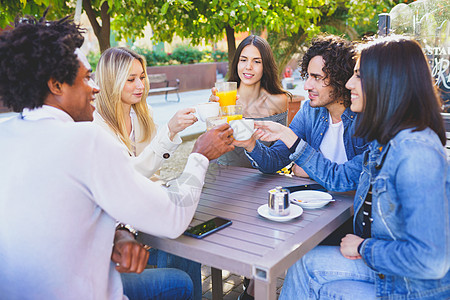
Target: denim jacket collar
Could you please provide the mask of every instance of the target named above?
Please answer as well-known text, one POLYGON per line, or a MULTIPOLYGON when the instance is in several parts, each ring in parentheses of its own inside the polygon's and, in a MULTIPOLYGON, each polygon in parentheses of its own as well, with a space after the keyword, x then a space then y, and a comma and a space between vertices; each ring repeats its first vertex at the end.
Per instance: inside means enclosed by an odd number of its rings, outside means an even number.
MULTIPOLYGON (((377 141, 372 141, 369 146, 369 152, 374 159, 374 163, 373 165, 376 170, 380 170, 383 164, 387 154, 391 145, 390 143, 389 143, 385 145, 381 144, 377 141)), ((366 160, 367 155, 364 159, 366 160)))
MULTIPOLYGON (((355 120, 356 120, 357 115, 358 114, 350 110, 350 108, 346 108, 342 114, 341 117, 342 122, 344 122, 344 125, 347 126, 347 125, 355 120)), ((329 117, 329 113, 328 109, 324 107, 320 107, 320 116, 319 120, 327 120, 329 117)))
POLYGON ((356 121, 357 113, 354 112, 349 109, 351 108, 346 108, 342 115, 341 116, 341 120, 342 118, 343 122, 346 122, 346 120, 353 122, 355 119, 356 121))

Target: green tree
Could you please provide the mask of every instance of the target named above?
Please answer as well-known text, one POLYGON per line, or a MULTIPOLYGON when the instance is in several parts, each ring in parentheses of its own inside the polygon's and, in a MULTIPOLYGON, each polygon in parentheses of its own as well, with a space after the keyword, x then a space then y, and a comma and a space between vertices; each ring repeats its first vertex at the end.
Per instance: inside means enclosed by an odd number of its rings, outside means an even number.
MULTIPOLYGON (((61 18, 69 14, 74 14, 75 12, 76 0, 71 0, 67 1, 63 0, 4 0, 1 5, 6 9, 0 13, 0 26, 3 28, 11 23, 17 15, 32 15, 36 17, 40 17, 48 6, 50 6, 49 17, 61 18)), ((119 1, 110 0, 106 1, 100 0, 82 0, 84 8, 89 18, 92 27, 97 38, 98 39, 101 51, 103 51, 109 47, 110 29, 110 22, 111 16, 121 12, 120 9, 124 11, 123 6, 119 5, 119 1), (110 9, 110 4, 112 5, 112 9, 110 9), (114 8, 119 8, 118 10, 114 10, 114 8)), ((131 2, 142 2, 137 0, 127 0, 131 2)))
POLYGON ((356 40, 363 34, 368 31, 376 32, 376 26, 377 14, 382 12, 385 6, 389 7, 392 6, 391 1, 382 2, 373 0, 361 0, 359 1, 326 1, 329 5, 318 5, 318 2, 314 2, 314 7, 310 6, 306 11, 303 11, 303 21, 308 20, 296 31, 288 30, 286 27, 279 31, 273 31, 269 32, 268 41, 272 48, 281 73, 295 53, 303 53, 302 46, 311 38, 321 32, 325 32, 337 35, 343 35, 352 40, 356 40), (315 10, 316 14, 314 18, 309 15, 308 9, 315 10))
MULTIPOLYGON (((143 27, 148 24, 148 10, 155 10, 154 5, 164 5, 160 2, 170 3, 167 1, 123 0, 81 0, 83 8, 88 17, 94 32, 98 40, 101 52, 102 52, 110 47, 111 29, 118 32, 117 38, 123 38, 132 39, 143 36, 143 27), (124 20, 128 20, 126 27, 122 27, 124 20)), ((10 24, 18 14, 24 15, 29 14, 37 17, 42 16, 43 11, 50 5, 49 17, 62 17, 70 14, 74 14, 77 0, 2 0, 1 3, 4 10, 0 11, 0 27, 3 28, 10 24)), ((192 2, 183 0, 170 0, 171 5, 176 5, 180 8, 192 2)))
MULTIPOLYGON (((231 62, 236 49, 234 33, 261 29, 266 28, 270 31, 288 30, 296 32, 301 28, 307 29, 311 22, 301 17, 307 14, 309 19, 316 20, 319 16, 320 11, 306 7, 302 0, 280 0, 272 2, 265 0, 248 0, 244 1, 228 0, 198 0, 191 4, 181 6, 164 1, 148 10, 154 33, 156 39, 170 42, 175 34, 184 38, 190 38, 193 44, 198 44, 204 39, 214 41, 221 39, 225 35, 227 39, 229 61, 231 62)), ((319 4, 324 4, 329 0, 318 0, 319 4)))
POLYGON ((392 0, 363 0, 355 1, 333 0, 279 0, 275 1, 263 0, 198 0, 181 7, 175 3, 159 0, 159 5, 155 5, 148 11, 154 33, 156 39, 170 42, 175 34, 184 38, 190 38, 193 44, 198 44, 204 39, 214 41, 221 39, 225 35, 227 39, 229 63, 231 62, 236 49, 234 33, 247 31, 258 32, 265 28, 269 33, 269 41, 276 54, 281 71, 295 52, 310 38, 322 31, 329 31, 339 34, 345 34, 350 38, 356 38, 358 34, 358 26, 367 27, 369 23, 376 27, 377 14, 389 9, 394 4, 392 0))
MULTIPOLYGON (((331 0, 279 0, 275 1, 265 0, 198 0, 194 1, 182 0, 154 0, 150 1, 140 0, 113 0, 82 0, 83 6, 97 37, 102 52, 110 46, 110 31, 114 30, 117 37, 132 40, 143 35, 143 27, 150 22, 154 33, 154 40, 171 42, 175 34, 183 38, 190 38, 193 44, 198 44, 205 40, 216 41, 226 36, 227 40, 229 62, 233 57, 236 49, 234 32, 259 31, 266 28, 270 34, 269 38, 274 49, 283 48, 277 56, 280 63, 280 71, 286 63, 282 59, 288 59, 309 38, 323 30, 332 29, 338 32, 354 33, 356 24, 376 23, 375 15, 387 6, 392 7, 392 1, 361 0, 357 1, 331 0)), ((40 16, 47 5, 52 5, 51 13, 60 17, 74 12, 76 0, 2 0, 5 11, 0 12, 0 25, 8 24, 18 12, 40 16)))

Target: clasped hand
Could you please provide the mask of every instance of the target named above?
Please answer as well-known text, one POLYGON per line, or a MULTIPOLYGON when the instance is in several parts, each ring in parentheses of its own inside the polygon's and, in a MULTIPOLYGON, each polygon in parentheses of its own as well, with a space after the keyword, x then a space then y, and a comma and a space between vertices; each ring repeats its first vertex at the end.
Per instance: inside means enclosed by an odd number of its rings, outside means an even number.
POLYGON ((360 254, 358 252, 358 246, 362 243, 364 239, 356 235, 352 234, 348 234, 343 238, 342 239, 340 245, 340 251, 342 255, 346 258, 351 259, 360 259, 362 258, 360 254))
POLYGON ((143 272, 148 262, 149 255, 148 246, 145 246, 136 241, 133 235, 129 232, 125 230, 116 230, 115 234, 113 251, 111 256, 111 260, 116 264, 116 270, 122 273, 139 273, 143 272))

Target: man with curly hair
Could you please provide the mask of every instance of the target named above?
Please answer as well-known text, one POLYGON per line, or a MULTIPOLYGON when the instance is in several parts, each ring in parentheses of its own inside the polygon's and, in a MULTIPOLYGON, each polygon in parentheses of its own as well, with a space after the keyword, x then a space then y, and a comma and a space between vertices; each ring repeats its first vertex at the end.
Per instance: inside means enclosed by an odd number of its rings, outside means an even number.
POLYGON ((144 269, 148 258, 148 249, 136 241, 125 228, 116 228, 116 220, 132 225, 137 229, 157 236, 176 238, 187 228, 196 209, 209 161, 232 149, 232 130, 225 124, 200 136, 195 144, 182 175, 167 189, 139 174, 124 154, 121 145, 103 129, 88 121, 92 121, 94 108, 92 104, 99 89, 92 80, 89 62, 79 49, 84 41, 80 28, 67 18, 55 21, 36 20, 32 17, 18 19, 15 29, 3 32, 0 36, 0 98, 20 115, 0 124, 0 299, 125 299, 119 272, 145 272, 134 278, 130 294, 145 290, 147 298, 192 299, 192 282, 185 272, 168 269, 144 269))
MULTIPOLYGON (((350 110, 350 91, 345 88, 345 84, 352 75, 355 62, 353 58, 354 54, 354 47, 351 43, 337 36, 330 35, 314 37, 311 45, 303 57, 301 64, 301 73, 305 80, 304 89, 308 91, 309 100, 305 102, 294 118, 289 127, 296 133, 299 138, 291 148, 287 148, 283 141, 278 141, 269 148, 253 138, 247 141, 235 143, 236 146, 244 147, 247 155, 254 166, 265 173, 274 173, 297 159, 302 153, 296 153, 296 148, 301 138, 333 162, 343 163, 362 153, 367 147, 366 141, 360 138, 353 137, 357 114, 350 110)), ((335 243, 340 240, 340 236, 351 230, 351 219, 326 243, 335 243)), ((238 299, 243 300, 252 299, 252 283, 238 299)), ((294 164, 294 174, 300 177, 308 177, 307 173, 300 167, 294 164)))
MULTIPOLYGON (((337 36, 329 35, 314 38, 311 45, 303 57, 301 64, 301 73, 305 80, 304 89, 308 91, 309 98, 295 116, 289 127, 302 139, 308 143, 315 149, 320 150, 324 156, 334 162, 343 163, 361 153, 366 149, 367 144, 365 140, 353 136, 357 114, 350 110, 350 91, 345 88, 346 81, 352 76, 355 63, 353 58, 354 54, 354 48, 353 44, 337 36)), ((295 152, 295 145, 289 149, 283 142, 278 141, 269 148, 258 141, 252 139, 237 145, 244 147, 249 158, 255 166, 265 173, 274 173, 294 161, 299 154, 295 152)), ((304 177, 309 176, 297 165, 296 175, 304 177)))

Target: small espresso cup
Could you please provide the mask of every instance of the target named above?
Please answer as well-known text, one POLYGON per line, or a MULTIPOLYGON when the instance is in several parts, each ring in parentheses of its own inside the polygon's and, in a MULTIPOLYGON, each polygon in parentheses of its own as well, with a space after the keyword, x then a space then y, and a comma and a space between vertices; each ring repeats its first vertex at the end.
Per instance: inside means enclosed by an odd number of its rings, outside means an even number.
POLYGON ((245 141, 250 139, 253 134, 254 130, 254 120, 252 119, 239 119, 235 120, 232 120, 228 123, 233 130, 233 136, 235 140, 240 141, 245 141))
POLYGON ((289 215, 290 211, 289 191, 287 189, 283 189, 280 185, 274 189, 270 190, 269 191, 269 197, 268 202, 269 214, 275 216, 284 216, 289 215))
POLYGON ((196 114, 201 121, 206 122, 207 118, 219 116, 220 112, 220 108, 219 103, 215 102, 207 102, 205 103, 198 104, 195 106, 196 112, 196 114))

